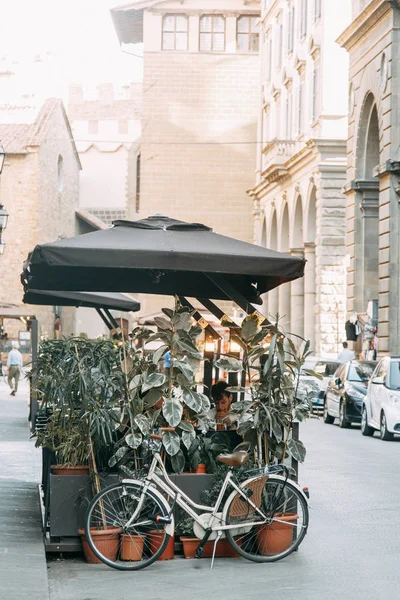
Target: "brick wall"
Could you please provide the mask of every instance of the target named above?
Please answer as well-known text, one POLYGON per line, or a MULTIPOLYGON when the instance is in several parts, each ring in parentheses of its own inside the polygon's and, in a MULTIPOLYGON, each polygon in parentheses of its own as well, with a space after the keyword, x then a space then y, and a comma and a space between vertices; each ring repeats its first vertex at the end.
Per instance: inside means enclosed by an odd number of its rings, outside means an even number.
POLYGON ((146 52, 144 60, 144 91, 141 148, 141 181, 140 218, 157 212, 189 221, 200 221, 227 235, 252 242, 252 206, 245 192, 253 184, 256 152, 256 125, 258 100, 259 60, 257 55, 190 54, 146 52))

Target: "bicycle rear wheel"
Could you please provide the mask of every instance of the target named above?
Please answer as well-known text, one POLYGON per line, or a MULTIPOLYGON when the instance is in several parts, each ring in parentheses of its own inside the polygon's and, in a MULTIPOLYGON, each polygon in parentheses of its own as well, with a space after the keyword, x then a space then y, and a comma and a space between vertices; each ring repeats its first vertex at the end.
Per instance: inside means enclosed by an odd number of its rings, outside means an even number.
POLYGON ((136 570, 144 568, 153 563, 162 553, 166 547, 170 537, 165 530, 166 525, 157 525, 154 518, 158 515, 166 517, 168 512, 165 506, 150 489, 145 492, 143 505, 134 522, 129 523, 143 495, 143 487, 133 482, 124 482, 107 487, 95 496, 89 506, 85 518, 85 536, 90 547, 96 556, 104 563, 113 568, 121 570, 136 570), (99 542, 99 537, 106 538, 106 541, 99 542))
POLYGON ((227 539, 236 551, 245 558, 257 562, 272 562, 282 559, 297 549, 306 534, 309 521, 309 514, 306 500, 301 492, 291 483, 277 477, 270 476, 265 482, 260 480, 262 487, 261 494, 252 492, 249 498, 261 509, 265 516, 266 522, 251 507, 241 495, 237 493, 232 499, 226 501, 229 503, 224 511, 227 525, 236 524, 237 528, 225 531, 227 539), (262 522, 258 525, 246 525, 246 523, 253 523, 258 520, 262 522), (260 498, 260 502, 256 502, 256 497, 260 498))

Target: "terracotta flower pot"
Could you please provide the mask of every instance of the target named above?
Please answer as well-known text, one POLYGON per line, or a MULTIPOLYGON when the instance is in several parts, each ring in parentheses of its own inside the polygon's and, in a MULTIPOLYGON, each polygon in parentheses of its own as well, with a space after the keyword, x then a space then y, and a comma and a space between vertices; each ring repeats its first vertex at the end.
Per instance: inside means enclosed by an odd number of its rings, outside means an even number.
MULTIPOLYGON (((183 545, 184 554, 185 558, 191 559, 195 558, 195 553, 200 541, 198 538, 181 537, 180 538, 183 545)), ((225 538, 218 541, 215 557, 239 557, 238 553, 234 550, 227 539, 225 538)), ((212 556, 214 545, 214 541, 208 541, 204 546, 203 558, 211 558, 212 556)))
POLYGON ((121 551, 120 555, 122 560, 129 561, 140 561, 142 557, 143 551, 144 541, 144 537, 140 535, 121 534, 121 551))
POLYGON ((296 522, 298 518, 298 514, 292 514, 288 513, 278 517, 282 522, 273 522, 270 524, 261 526, 258 528, 257 535, 258 547, 260 554, 267 556, 279 554, 283 552, 289 548, 293 541, 294 528, 292 524, 296 522))
POLYGON ((50 469, 52 474, 57 475, 89 475, 89 466, 85 465, 72 466, 64 465, 51 465, 50 469))
MULTIPOLYGON (((103 555, 111 560, 115 561, 119 547, 121 528, 111 527, 107 527, 107 529, 99 529, 91 528, 91 533, 95 546, 101 553, 103 555)), ((83 550, 87 563, 101 563, 100 559, 96 556, 90 547, 85 535, 84 529, 79 529, 78 533, 81 537, 83 550)))
MULTIPOLYGON (((158 550, 162 543, 164 538, 164 533, 157 530, 151 530, 149 533, 148 542, 151 553, 154 554, 158 550)), ((157 560, 170 560, 174 558, 174 544, 175 540, 174 536, 170 536, 168 543, 165 549, 161 555, 157 560)))
POLYGON ((203 463, 199 463, 197 467, 195 473, 198 474, 205 474, 207 473, 206 469, 206 465, 203 463))

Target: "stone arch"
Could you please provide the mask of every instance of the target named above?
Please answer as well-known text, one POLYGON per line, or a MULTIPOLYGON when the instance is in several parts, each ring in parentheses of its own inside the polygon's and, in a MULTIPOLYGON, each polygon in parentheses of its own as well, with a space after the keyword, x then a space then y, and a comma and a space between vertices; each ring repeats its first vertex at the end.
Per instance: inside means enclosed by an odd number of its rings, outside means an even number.
POLYGON ((303 248, 304 241, 304 237, 303 233, 304 229, 303 224, 303 203, 301 194, 299 193, 296 198, 294 204, 293 216, 292 220, 291 233, 291 237, 292 241, 291 246, 294 249, 299 249, 303 248))
POLYGON ((261 246, 267 247, 267 229, 266 218, 264 214, 261 225, 261 246))
POLYGON ((315 244, 316 238, 317 215, 316 214, 317 193, 317 189, 315 184, 311 184, 308 196, 307 208, 305 212, 306 217, 305 219, 304 240, 305 244, 315 244))
POLYGON ((280 224, 279 249, 282 252, 288 252, 290 248, 290 227, 289 212, 288 203, 286 202, 283 207, 282 210, 280 224))
POLYGON ((365 180, 373 178, 373 170, 380 162, 380 131, 377 104, 373 94, 369 92, 364 99, 362 111, 361 110, 358 126, 358 133, 356 151, 356 178, 365 180))
POLYGON ((268 246, 270 249, 277 250, 278 248, 278 232, 277 213, 275 209, 274 209, 271 216, 270 223, 268 239, 268 246))
MULTIPOLYGON (((281 325, 284 330, 290 331, 291 321, 291 283, 286 283, 279 287, 279 313, 281 320, 281 325)), ((282 252, 289 252, 290 248, 290 224, 288 203, 286 201, 282 208, 279 233, 279 250, 282 252)))
POLYGON ((355 289, 356 305, 359 312, 366 311, 369 300, 377 300, 379 296, 379 181, 374 175, 374 168, 379 165, 381 161, 380 126, 378 108, 375 96, 372 92, 368 92, 365 96, 358 123, 358 137, 356 151, 356 172, 358 204, 360 209, 355 211, 355 235, 356 239, 355 260, 355 289))

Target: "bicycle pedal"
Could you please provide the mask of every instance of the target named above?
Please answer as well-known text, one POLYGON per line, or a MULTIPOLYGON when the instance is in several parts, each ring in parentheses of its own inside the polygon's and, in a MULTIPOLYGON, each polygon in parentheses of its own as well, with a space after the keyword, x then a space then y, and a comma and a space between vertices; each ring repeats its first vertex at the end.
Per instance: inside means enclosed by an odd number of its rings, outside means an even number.
POLYGON ((204 553, 204 548, 202 547, 198 547, 196 550, 195 554, 195 558, 198 559, 202 558, 204 553))

